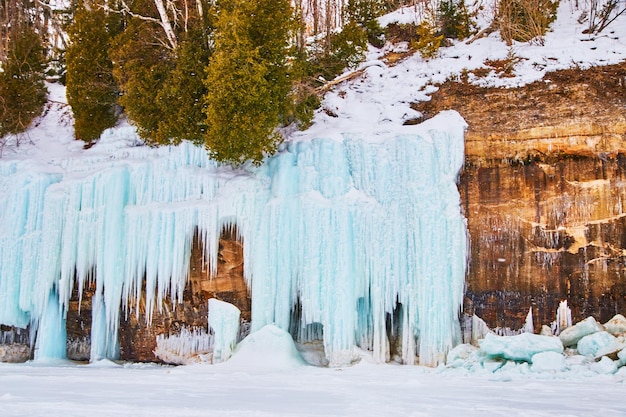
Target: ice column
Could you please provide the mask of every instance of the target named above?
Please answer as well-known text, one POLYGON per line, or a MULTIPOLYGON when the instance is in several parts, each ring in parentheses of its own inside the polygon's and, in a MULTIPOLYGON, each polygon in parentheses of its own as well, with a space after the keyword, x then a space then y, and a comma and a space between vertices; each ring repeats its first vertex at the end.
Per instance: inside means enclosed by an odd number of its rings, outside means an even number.
POLYGON ((57 293, 53 291, 49 295, 48 300, 40 320, 34 356, 36 360, 41 360, 62 359, 66 358, 66 325, 63 312, 59 304, 59 299, 57 293))
POLYGON ((209 326, 213 331, 214 335, 213 354, 213 363, 219 363, 228 360, 231 356, 236 343, 239 330, 240 320, 240 310, 235 306, 226 302, 211 298, 208 302, 209 320, 209 326))

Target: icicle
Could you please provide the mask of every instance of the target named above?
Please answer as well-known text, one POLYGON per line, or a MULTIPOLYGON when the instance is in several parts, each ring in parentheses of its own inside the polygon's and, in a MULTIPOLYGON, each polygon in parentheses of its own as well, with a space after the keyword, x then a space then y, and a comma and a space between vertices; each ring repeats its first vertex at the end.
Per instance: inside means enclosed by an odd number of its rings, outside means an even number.
POLYGON ((525 324, 523 328, 522 327, 521 332, 528 333, 534 333, 534 327, 533 320, 532 307, 530 307, 527 315, 525 320, 525 324))
POLYGON ((559 306, 556 312, 556 320, 554 324, 554 334, 558 336, 563 330, 567 328, 572 326, 572 322, 571 311, 567 304, 567 300, 559 302, 559 306))
POLYGON ((209 333, 204 329, 195 328, 191 330, 183 327, 178 335, 158 335, 156 339, 157 346, 154 352, 155 356, 167 363, 174 364, 188 364, 202 361, 208 358, 213 349, 214 340, 213 335, 209 333))
POLYGON ((472 318, 472 330, 471 339, 470 343, 475 346, 480 346, 478 341, 485 338, 487 334, 495 334, 488 326, 479 316, 473 315, 472 318))
POLYGON ((66 359, 66 326, 62 311, 60 307, 57 293, 51 290, 38 327, 37 339, 34 356, 35 360, 66 359))

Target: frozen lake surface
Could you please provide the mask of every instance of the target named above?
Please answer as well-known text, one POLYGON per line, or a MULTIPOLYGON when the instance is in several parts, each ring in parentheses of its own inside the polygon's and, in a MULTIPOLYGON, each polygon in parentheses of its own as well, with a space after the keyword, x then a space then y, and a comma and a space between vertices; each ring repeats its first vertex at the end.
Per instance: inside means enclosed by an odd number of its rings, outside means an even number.
POLYGON ((26 363, 18 365, 0 364, 0 408, 2 417, 25 416, 71 417, 126 416, 186 416, 377 416, 501 416, 514 417, 596 416, 609 417, 626 416, 626 403, 623 399, 626 375, 623 371, 611 376, 543 373, 526 373, 528 367, 518 366, 492 373, 488 371, 473 373, 458 369, 434 369, 412 366, 378 365, 362 363, 352 367, 335 369, 304 366, 276 371, 220 365, 198 365, 178 367, 165 367, 154 365, 118 365, 105 361, 90 365, 26 363))

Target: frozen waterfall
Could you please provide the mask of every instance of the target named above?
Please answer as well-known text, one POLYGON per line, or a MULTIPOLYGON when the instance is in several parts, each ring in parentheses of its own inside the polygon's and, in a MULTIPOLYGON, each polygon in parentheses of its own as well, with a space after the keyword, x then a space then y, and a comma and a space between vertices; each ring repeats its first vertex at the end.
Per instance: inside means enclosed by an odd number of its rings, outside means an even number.
POLYGON ((244 273, 252 295, 252 330, 271 323, 283 329, 295 328, 305 337, 321 336, 330 365, 342 365, 353 360, 355 345, 372 350, 377 361, 389 360, 388 319, 393 318, 404 363, 441 364, 447 351, 461 340, 458 318, 463 298, 467 250, 467 234, 455 180, 464 160, 463 139, 465 123, 456 112, 446 112, 419 126, 408 126, 387 135, 342 134, 342 140, 327 138, 287 143, 279 154, 260 167, 237 171, 217 166, 206 157, 206 150, 184 143, 175 147, 120 146, 121 139, 136 140, 132 127, 108 131, 98 145, 84 152, 80 158, 59 158, 45 163, 24 159, 0 159, 0 323, 38 331, 36 359, 63 355, 65 341, 61 329, 75 281, 81 289, 89 280, 96 283, 91 358, 114 357, 117 351, 119 315, 145 291, 148 318, 166 296, 180 301, 188 275, 191 241, 198 229, 210 264, 216 266, 217 246, 222 226, 235 224, 244 245, 244 273), (300 322, 291 323, 294 304, 301 305, 300 322))

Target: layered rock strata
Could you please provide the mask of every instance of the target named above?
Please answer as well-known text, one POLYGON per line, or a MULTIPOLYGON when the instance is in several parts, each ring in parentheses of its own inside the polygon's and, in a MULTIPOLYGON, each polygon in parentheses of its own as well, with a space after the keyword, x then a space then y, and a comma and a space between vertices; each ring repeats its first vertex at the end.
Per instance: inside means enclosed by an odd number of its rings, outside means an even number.
POLYGON ((461 82, 447 82, 433 96, 431 101, 415 106, 427 117, 439 111, 452 108, 460 112, 469 125, 466 137, 466 165, 462 173, 459 186, 471 238, 470 266, 468 271, 465 309, 468 314, 478 314, 491 327, 521 328, 530 307, 537 327, 553 320, 559 301, 567 299, 575 322, 592 315, 603 322, 626 310, 626 181, 626 62, 618 65, 580 70, 573 69, 548 74, 545 79, 520 88, 488 89, 461 82))

